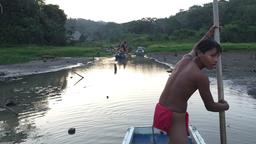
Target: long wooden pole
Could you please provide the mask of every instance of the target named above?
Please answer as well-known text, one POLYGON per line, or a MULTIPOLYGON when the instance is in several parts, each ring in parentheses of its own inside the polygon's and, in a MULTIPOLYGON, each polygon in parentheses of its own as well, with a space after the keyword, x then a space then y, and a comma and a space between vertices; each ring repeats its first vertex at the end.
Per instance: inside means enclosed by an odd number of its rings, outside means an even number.
MULTIPOLYGON (((217 77, 218 95, 218 100, 224 100, 224 92, 223 88, 222 73, 222 68, 221 55, 220 55, 218 60, 217 69, 217 77)), ((221 144, 227 144, 226 131, 226 127, 225 112, 223 111, 224 112, 220 112, 219 115, 220 133, 220 138, 221 144)), ((219 27, 219 17, 218 2, 217 0, 213 0, 213 15, 214 25, 218 27, 219 27)), ((220 43, 220 39, 219 28, 217 29, 215 29, 214 38, 218 43, 220 43)))
POLYGON ((0 14, 3 14, 3 7, 1 3, 0 4, 0 14))

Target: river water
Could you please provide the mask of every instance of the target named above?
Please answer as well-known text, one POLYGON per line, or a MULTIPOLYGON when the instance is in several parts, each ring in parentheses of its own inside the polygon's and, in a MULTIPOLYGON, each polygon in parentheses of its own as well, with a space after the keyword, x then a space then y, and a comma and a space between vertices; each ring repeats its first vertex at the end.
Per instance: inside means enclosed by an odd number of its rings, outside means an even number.
MULTIPOLYGON (((0 108, 0 143, 5 142, 31 144, 120 144, 127 129, 132 126, 148 126, 152 125, 152 119, 155 105, 169 75, 166 71, 170 68, 165 65, 157 63, 152 60, 146 59, 132 59, 124 63, 116 63, 113 58, 101 58, 88 66, 44 74, 25 76, 18 80, 0 83, 0 97, 2 104, 8 101, 13 101, 17 104, 11 108, 18 114, 0 108), (68 134, 68 128, 75 128, 76 132, 72 135, 68 134)), ((256 103, 254 90, 256 79, 254 73, 237 76, 233 74, 227 75, 224 80, 224 87, 225 99, 230 103, 230 110, 226 112, 227 134, 228 143, 239 144, 252 144, 256 143, 255 135, 256 131, 256 103)), ((188 111, 190 114, 190 124, 195 125, 205 140, 207 144, 215 144, 219 143, 219 134, 218 113, 208 112, 205 108, 197 91, 189 101, 188 111)), ((217 86, 215 76, 210 74, 211 90, 215 100, 217 100, 217 86)))

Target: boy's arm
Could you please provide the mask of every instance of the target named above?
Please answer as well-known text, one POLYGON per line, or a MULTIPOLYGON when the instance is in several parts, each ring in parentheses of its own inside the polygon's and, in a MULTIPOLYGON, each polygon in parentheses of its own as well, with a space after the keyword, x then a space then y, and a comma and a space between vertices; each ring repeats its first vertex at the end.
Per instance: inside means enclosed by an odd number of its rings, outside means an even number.
POLYGON ((229 108, 229 106, 227 102, 226 101, 214 102, 214 100, 211 94, 210 89, 209 79, 205 76, 199 76, 198 79, 197 84, 200 95, 203 101, 205 106, 208 111, 218 112, 228 110, 229 108))
POLYGON ((211 26, 204 36, 195 44, 190 53, 193 57, 194 56, 197 54, 195 54, 196 52, 196 48, 199 43, 204 40, 211 39, 213 38, 214 34, 215 28, 219 28, 218 27, 213 25, 214 26, 211 26))

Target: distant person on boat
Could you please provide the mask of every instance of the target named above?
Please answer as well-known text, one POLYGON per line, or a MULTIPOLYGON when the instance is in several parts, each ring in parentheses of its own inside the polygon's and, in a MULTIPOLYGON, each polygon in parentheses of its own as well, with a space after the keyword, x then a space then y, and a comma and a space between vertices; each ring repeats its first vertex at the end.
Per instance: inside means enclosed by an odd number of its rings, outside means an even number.
POLYGON ((209 30, 203 37, 194 47, 190 53, 185 54, 181 60, 177 63, 174 69, 169 77, 160 97, 159 101, 156 105, 155 109, 153 126, 164 131, 168 133, 169 137, 169 144, 188 144, 188 124, 187 101, 195 91, 198 90, 206 108, 209 111, 218 112, 228 110, 230 105, 225 101, 214 102, 210 89, 210 85, 208 77, 201 70, 205 68, 210 70, 215 68, 217 63, 218 58, 221 54, 222 50, 220 46, 216 41, 212 40, 214 33, 215 26, 212 26, 209 30))
POLYGON ((128 54, 128 44, 125 40, 124 42, 120 43, 118 47, 117 52, 115 56, 116 60, 122 60, 127 58, 128 54))
POLYGON ((128 53, 128 45, 127 41, 123 41, 119 46, 118 50, 120 51, 118 52, 124 53, 128 53))

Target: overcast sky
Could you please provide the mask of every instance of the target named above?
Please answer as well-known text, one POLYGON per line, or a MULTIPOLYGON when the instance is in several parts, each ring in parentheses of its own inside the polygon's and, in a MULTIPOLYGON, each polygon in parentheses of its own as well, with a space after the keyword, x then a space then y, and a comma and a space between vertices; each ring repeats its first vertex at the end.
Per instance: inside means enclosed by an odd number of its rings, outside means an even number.
POLYGON ((163 18, 168 17, 175 14, 180 11, 180 9, 186 10, 190 7, 194 5, 202 5, 206 3, 212 2, 214 0, 45 0, 46 4, 55 4, 59 5, 60 9, 63 9, 68 18, 81 18, 88 19, 96 21, 100 21, 111 22, 122 23, 140 19, 144 17, 150 17, 163 18))

